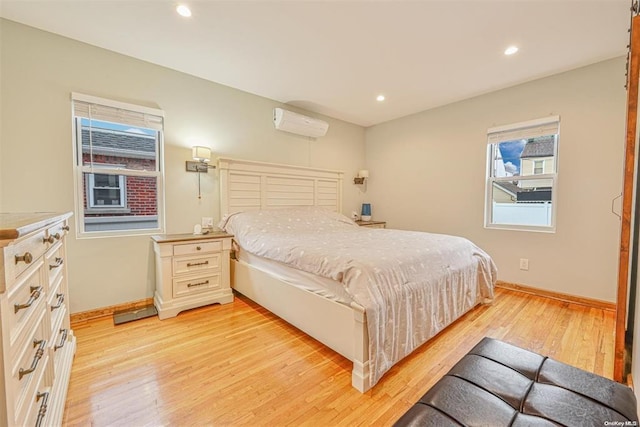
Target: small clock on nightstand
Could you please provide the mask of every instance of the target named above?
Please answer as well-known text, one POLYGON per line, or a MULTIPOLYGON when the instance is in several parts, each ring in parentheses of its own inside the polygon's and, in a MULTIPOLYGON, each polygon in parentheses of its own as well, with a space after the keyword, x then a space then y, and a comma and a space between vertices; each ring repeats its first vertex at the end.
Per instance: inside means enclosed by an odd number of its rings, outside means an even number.
POLYGON ((357 224, 362 227, 373 228, 386 228, 386 221, 376 221, 370 220, 372 221, 367 221, 357 220, 356 223, 357 224))

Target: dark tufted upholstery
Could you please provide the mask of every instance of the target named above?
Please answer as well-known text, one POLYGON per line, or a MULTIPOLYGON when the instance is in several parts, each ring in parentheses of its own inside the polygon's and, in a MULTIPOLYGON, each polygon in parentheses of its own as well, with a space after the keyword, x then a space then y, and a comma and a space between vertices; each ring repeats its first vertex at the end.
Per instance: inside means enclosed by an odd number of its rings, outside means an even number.
POLYGON ((637 426, 638 417, 635 396, 630 388, 610 380, 503 342, 485 337, 395 423, 395 427, 408 426, 529 426, 596 426, 601 427, 606 425, 637 426))

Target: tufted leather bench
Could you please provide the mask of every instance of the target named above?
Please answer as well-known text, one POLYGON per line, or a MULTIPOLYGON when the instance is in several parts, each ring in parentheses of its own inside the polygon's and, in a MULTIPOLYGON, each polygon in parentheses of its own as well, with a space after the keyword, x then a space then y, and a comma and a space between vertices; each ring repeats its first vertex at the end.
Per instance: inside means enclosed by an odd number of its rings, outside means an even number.
POLYGON ((395 427, 406 426, 551 426, 555 425, 574 426, 637 426, 638 417, 635 396, 630 388, 605 378, 520 348, 495 339, 484 338, 395 423, 395 427))

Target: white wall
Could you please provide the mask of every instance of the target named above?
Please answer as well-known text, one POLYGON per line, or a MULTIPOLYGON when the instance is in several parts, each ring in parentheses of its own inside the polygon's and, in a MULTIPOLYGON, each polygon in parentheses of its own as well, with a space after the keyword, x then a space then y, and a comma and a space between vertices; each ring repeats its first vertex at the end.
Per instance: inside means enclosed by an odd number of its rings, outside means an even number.
MULTIPOLYGON (((0 130, 0 205, 4 211, 71 211, 74 205, 70 92, 77 92, 159 108, 165 111, 166 228, 168 233, 190 232, 203 215, 219 219, 218 182, 215 171, 202 176, 203 200, 197 199, 197 174, 185 172, 184 162, 190 158, 191 137, 211 147, 217 155, 272 162, 327 168, 345 171, 344 198, 344 213, 350 213, 360 202, 358 188, 349 180, 364 164, 364 129, 359 126, 324 117, 331 125, 326 137, 313 140, 277 131, 272 126, 272 110, 279 103, 191 76, 5 20, 0 20, 0 38, 2 46, 0 61, 1 118, 3 126, 0 130)), ((153 261, 149 237, 104 238, 78 240, 72 232, 68 242, 71 313, 143 299, 153 295, 153 261)))
POLYGON ((500 280, 578 296, 614 302, 616 294, 619 229, 619 219, 611 213, 612 199, 621 193, 625 128, 625 58, 618 58, 406 117, 368 128, 366 132, 366 159, 370 175, 367 197, 372 204, 373 218, 387 221, 390 227, 463 235, 472 240, 492 255, 498 267, 500 280), (486 130, 491 127, 544 117, 553 114, 560 115, 558 199, 556 234, 487 229, 483 227, 486 162, 486 130), (519 271, 519 258, 529 258, 529 271, 519 271))

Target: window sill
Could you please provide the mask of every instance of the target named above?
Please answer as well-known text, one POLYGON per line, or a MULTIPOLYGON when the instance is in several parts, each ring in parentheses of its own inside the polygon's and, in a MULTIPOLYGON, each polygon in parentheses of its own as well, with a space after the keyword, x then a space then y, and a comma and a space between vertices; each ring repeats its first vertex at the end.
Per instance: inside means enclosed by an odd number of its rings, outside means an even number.
POLYGON ((88 208, 90 209, 85 209, 84 213, 87 214, 91 215, 110 214, 130 214, 131 210, 128 208, 88 208))

